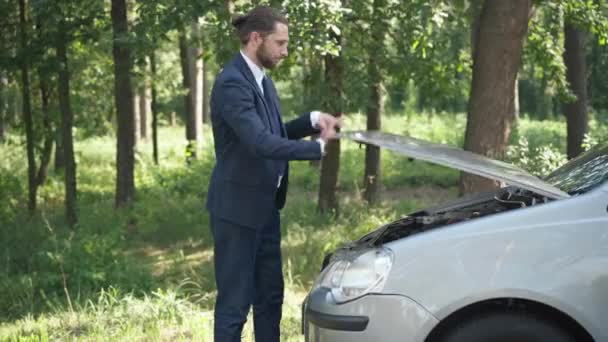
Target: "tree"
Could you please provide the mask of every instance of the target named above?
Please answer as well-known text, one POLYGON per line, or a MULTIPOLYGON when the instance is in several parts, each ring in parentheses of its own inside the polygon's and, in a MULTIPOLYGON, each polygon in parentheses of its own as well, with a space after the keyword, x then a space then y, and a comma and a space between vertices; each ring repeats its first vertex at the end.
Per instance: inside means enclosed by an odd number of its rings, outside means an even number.
POLYGON ((197 19, 196 21, 192 22, 190 28, 191 36, 188 51, 188 67, 190 83, 191 116, 188 120, 188 126, 190 126, 191 133, 189 139, 193 139, 198 146, 202 137, 203 111, 203 98, 202 94, 203 80, 202 50, 201 45, 201 29, 197 19))
POLYGON ((573 158, 583 152, 583 140, 588 128, 587 97, 587 90, 586 86, 587 78, 585 54, 585 33, 568 23, 566 23, 564 30, 565 34, 564 45, 565 43, 564 60, 567 70, 566 76, 572 91, 576 97, 575 101, 564 104, 564 110, 567 120, 567 155, 569 159, 573 158))
POLYGON ((5 138, 5 130, 6 132, 5 124, 5 120, 7 109, 6 89, 8 85, 8 82, 4 76, 4 75, 0 74, 0 143, 4 142, 5 138))
MULTIPOLYGON (((338 176, 340 164, 340 140, 334 140, 328 142, 325 148, 326 154, 321 163, 321 167, 320 184, 318 202, 318 208, 320 212, 329 212, 333 211, 336 215, 339 213, 339 205, 336 194, 339 182, 338 176)), ((325 79, 329 88, 325 100, 325 106, 330 113, 337 117, 342 116, 343 108, 342 100, 344 96, 343 85, 343 61, 339 52, 337 55, 326 54, 324 59, 325 63, 325 79)), ((331 36, 339 47, 341 44, 342 38, 340 34, 332 32, 331 36)))
POLYGON ((134 170, 134 141, 135 137, 133 105, 133 91, 131 85, 131 72, 133 63, 131 57, 131 52, 128 39, 128 29, 127 8, 125 0, 111 0, 111 16, 113 31, 113 51, 115 86, 115 103, 117 115, 118 131, 117 137, 116 188, 115 206, 120 207, 131 203, 134 198, 135 193, 134 170))
POLYGON ((23 121, 25 125, 26 139, 26 148, 28 164, 28 209, 31 215, 36 211, 36 205, 37 189, 38 185, 36 177, 35 143, 34 140, 33 116, 31 106, 31 99, 30 78, 29 74, 30 68, 29 57, 26 52, 28 49, 28 29, 30 25, 25 0, 19 0, 19 25, 20 57, 20 63, 22 83, 22 93, 23 121))
POLYGON ((202 117, 203 123, 211 124, 210 111, 210 104, 209 100, 210 96, 209 79, 209 73, 208 69, 209 63, 205 61, 205 59, 201 57, 202 77, 202 83, 201 87, 202 95, 202 117))
MULTIPOLYGON (((348 11, 342 0, 302 2, 302 1, 284 1, 285 8, 290 20, 290 51, 302 51, 291 54, 283 63, 282 67, 273 74, 274 79, 287 79, 291 77, 289 66, 296 64, 298 58, 304 57, 307 61, 323 61, 314 66, 322 65, 319 71, 319 83, 315 85, 311 84, 309 90, 316 86, 321 97, 322 110, 329 112, 336 116, 341 116, 344 109, 344 84, 343 57, 341 52, 343 41, 343 18, 348 11)), ((318 196, 318 208, 320 212, 333 212, 338 215, 338 202, 336 194, 338 187, 338 177, 340 161, 340 141, 330 141, 325 148, 326 154, 321 164, 320 186, 318 196)), ((318 106, 318 101, 313 105, 318 106)))
POLYGON ((44 140, 42 152, 40 158, 40 163, 37 175, 37 182, 39 186, 43 185, 46 180, 48 172, 48 166, 50 162, 53 144, 54 142, 54 132, 52 124, 49 106, 50 91, 47 77, 43 71, 39 69, 39 85, 41 104, 44 134, 44 140))
POLYGON ((156 56, 153 50, 150 55, 150 60, 151 78, 150 82, 151 90, 151 101, 152 123, 152 130, 153 158, 156 165, 160 164, 159 163, 158 156, 158 119, 157 96, 157 91, 156 80, 157 76, 156 61, 156 56))
POLYGON ((16 72, 21 69, 20 61, 16 58, 19 48, 19 23, 20 17, 18 4, 14 1, 0 1, 0 11, 4 15, 0 17, 0 143, 4 142, 6 133, 12 123, 16 106, 15 104, 17 96, 12 95, 12 84, 16 78, 16 72))
POLYGON ((43 52, 48 44, 44 44, 48 37, 45 33, 45 27, 42 25, 44 14, 36 10, 36 26, 38 49, 34 54, 39 56, 40 60, 37 66, 41 108, 44 140, 40 158, 40 163, 37 174, 37 180, 38 186, 42 186, 46 180, 48 172, 48 168, 50 161, 55 138, 55 134, 49 106, 50 106, 51 89, 50 85, 51 81, 51 58, 48 53, 43 52))
MULTIPOLYGON (((367 50, 369 56, 368 65, 368 70, 369 96, 367 108, 367 130, 379 130, 381 127, 381 117, 383 110, 381 93, 382 89, 383 75, 382 60, 385 52, 384 39, 388 25, 385 11, 388 3, 384 0, 373 0, 373 7, 370 27, 371 33, 367 50)), ((371 204, 378 202, 380 183, 380 149, 376 146, 366 145, 364 187, 364 197, 367 202, 371 204)))
POLYGON ((186 138, 188 142, 187 145, 186 156, 187 162, 192 159, 196 159, 197 144, 199 131, 198 130, 198 121, 196 115, 197 112, 194 106, 195 102, 195 96, 192 85, 194 83, 192 79, 193 77, 192 58, 192 54, 188 43, 188 39, 185 27, 180 31, 179 38, 179 44, 180 58, 182 73, 182 85, 185 93, 184 96, 184 117, 186 124, 186 138))
POLYGON ((149 80, 147 74, 147 64, 145 61, 142 65, 143 71, 142 83, 139 89, 139 103, 140 125, 140 136, 142 140, 147 140, 149 137, 150 115, 151 106, 150 102, 151 100, 151 90, 149 86, 149 80))
MULTIPOLYGON (((515 112, 514 104, 515 84, 522 54, 523 40, 526 34, 529 20, 532 13, 532 0, 501 1, 497 0, 486 0, 483 5, 479 23, 479 32, 475 46, 473 61, 473 74, 464 146, 465 150, 500 159, 504 154, 515 112)), ((494 189, 497 185, 494 181, 464 173, 461 178, 461 191, 465 193, 494 189)))
POLYGON ((59 84, 58 88, 59 92, 59 99, 61 115, 61 130, 65 167, 65 203, 66 217, 70 226, 74 226, 77 220, 76 207, 77 195, 76 172, 76 164, 74 156, 73 137, 72 133, 73 121, 73 113, 71 108, 70 93, 70 76, 67 53, 68 39, 66 35, 67 28, 64 16, 60 16, 56 41, 56 52, 59 65, 59 84))

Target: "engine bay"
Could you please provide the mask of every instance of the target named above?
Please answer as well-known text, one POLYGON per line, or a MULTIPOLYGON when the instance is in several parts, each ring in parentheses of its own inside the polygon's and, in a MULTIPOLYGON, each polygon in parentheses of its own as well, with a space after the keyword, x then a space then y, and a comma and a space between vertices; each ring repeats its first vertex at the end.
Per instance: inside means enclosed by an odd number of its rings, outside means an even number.
POLYGON ((549 202, 553 199, 516 187, 507 187, 495 192, 478 194, 467 198, 462 198, 447 204, 417 212, 382 227, 358 240, 354 245, 369 245, 378 246, 399 239, 436 228, 516 209, 524 208, 549 202))

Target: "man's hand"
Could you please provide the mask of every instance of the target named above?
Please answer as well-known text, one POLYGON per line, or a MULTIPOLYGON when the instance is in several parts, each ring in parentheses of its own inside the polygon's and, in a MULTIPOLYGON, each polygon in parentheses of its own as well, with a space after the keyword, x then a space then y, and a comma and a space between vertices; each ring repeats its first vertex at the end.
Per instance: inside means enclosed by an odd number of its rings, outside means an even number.
POLYGON ((342 119, 333 116, 327 113, 320 112, 319 117, 318 124, 320 131, 321 129, 320 137, 326 142, 333 139, 336 139, 337 135, 336 129, 342 127, 342 119))

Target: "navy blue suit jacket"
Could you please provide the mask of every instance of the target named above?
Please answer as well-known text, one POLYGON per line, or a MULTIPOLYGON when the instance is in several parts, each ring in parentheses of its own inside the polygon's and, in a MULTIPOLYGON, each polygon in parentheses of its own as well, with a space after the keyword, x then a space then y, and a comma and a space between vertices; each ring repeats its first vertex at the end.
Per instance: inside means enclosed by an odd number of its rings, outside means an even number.
POLYGON ((298 140, 319 131, 312 127, 309 112, 284 125, 280 117, 280 106, 274 85, 270 81, 270 101, 266 100, 258 86, 251 71, 239 52, 223 69, 215 80, 211 95, 211 116, 215 146, 216 163, 211 176, 207 198, 207 208, 211 215, 246 227, 259 228, 266 223, 275 208, 281 209, 284 205, 288 182, 288 160, 317 160, 322 157, 319 142, 298 140), (271 115, 275 115, 269 106, 275 106, 280 122, 281 132, 271 132, 271 115), (280 187, 276 186, 281 172, 285 173, 280 187))

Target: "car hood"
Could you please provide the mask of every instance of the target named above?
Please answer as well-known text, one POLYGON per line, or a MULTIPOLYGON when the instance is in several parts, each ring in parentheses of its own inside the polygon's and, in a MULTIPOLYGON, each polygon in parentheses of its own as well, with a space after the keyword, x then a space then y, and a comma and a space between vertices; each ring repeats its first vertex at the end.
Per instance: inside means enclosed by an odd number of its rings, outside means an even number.
POLYGON ((340 133, 339 137, 361 143, 378 146, 417 159, 449 167, 523 188, 551 198, 557 199, 570 197, 569 194, 513 165, 450 146, 428 142, 414 138, 376 131, 353 131, 340 133))

